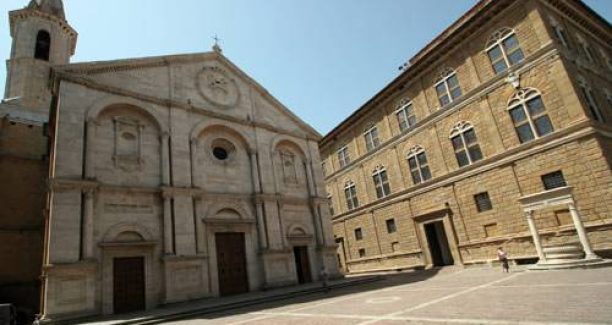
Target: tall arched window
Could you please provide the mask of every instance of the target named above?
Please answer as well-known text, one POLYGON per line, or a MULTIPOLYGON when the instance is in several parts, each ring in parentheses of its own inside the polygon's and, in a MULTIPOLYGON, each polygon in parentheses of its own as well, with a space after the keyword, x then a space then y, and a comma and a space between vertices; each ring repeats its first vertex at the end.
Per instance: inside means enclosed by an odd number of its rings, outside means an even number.
POLYGON ((416 185, 431 179, 432 175, 428 165, 426 154, 423 148, 417 145, 411 149, 409 153, 407 158, 413 182, 416 185))
POLYGON ((399 103, 395 112, 399 125, 400 131, 405 131, 416 123, 416 119, 412 103, 409 98, 403 98, 399 103))
POLYGON ((377 198, 381 198, 385 197, 391 193, 388 179, 386 169, 378 165, 372 173, 373 181, 375 186, 377 198))
POLYGON ((579 48, 583 55, 588 61, 592 63, 596 63, 595 58, 595 56, 587 40, 580 34, 576 34, 576 38, 578 39, 578 43, 580 44, 579 48))
POLYGON ((537 90, 530 88, 526 89, 522 89, 515 93, 511 98, 508 105, 508 110, 511 116, 517 134, 521 143, 527 142, 555 131, 548 116, 540 94, 537 90))
POLYGON ((506 70, 511 66, 521 62, 524 58, 524 56, 515 33, 511 28, 502 28, 494 33, 490 38, 486 46, 486 51, 491 61, 491 63, 496 74, 498 74, 506 70))
POLYGON ((478 143, 477 137, 472 125, 468 122, 458 122, 452 130, 450 137, 459 167, 469 165, 483 158, 483 156, 478 143))
POLYGON ((34 57, 41 60, 49 61, 50 52, 51 44, 51 38, 48 32, 44 30, 40 30, 37 35, 35 48, 35 52, 34 57))
POLYGON ((356 191, 356 186, 354 182, 353 181, 349 181, 345 183, 344 189, 346 202, 348 210, 352 210, 358 207, 360 205, 359 204, 356 191))
POLYGON ((440 104, 443 107, 450 103, 455 99, 461 96, 462 93, 457 76, 455 71, 448 69, 441 73, 441 76, 439 80, 435 85, 435 87, 440 104))
POLYGON ((555 37, 565 48, 570 49, 570 44, 566 33, 564 28, 561 25, 554 17, 550 16, 550 20, 553 30, 555 34, 555 37))
POLYGON ((601 122, 606 122, 600 110, 592 90, 588 83, 582 76, 578 76, 579 84, 581 90, 590 112, 592 116, 596 121, 601 122))

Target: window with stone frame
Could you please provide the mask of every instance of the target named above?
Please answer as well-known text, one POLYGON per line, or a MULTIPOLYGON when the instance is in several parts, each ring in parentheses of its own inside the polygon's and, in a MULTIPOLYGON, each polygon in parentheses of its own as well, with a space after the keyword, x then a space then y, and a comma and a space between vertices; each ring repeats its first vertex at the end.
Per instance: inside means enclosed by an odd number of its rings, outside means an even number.
POLYGON ((375 125, 370 127, 364 132, 364 137, 367 151, 371 151, 378 147, 380 144, 377 127, 375 125))
POLYGON ((362 228, 356 228, 354 231, 355 239, 358 240, 362 240, 363 238, 363 233, 362 228))
POLYGON ((348 148, 349 147, 345 145, 338 150, 337 153, 339 164, 341 168, 349 164, 351 160, 350 157, 350 153, 348 148))
POLYGON ((492 210, 492 205, 488 192, 484 192, 474 195, 474 199, 476 207, 478 212, 482 212, 490 210, 492 210))
POLYGON ((388 219, 384 222, 386 223, 387 232, 390 233, 394 233, 397 231, 396 222, 395 224, 395 219, 388 219))
POLYGON ((600 110, 592 90, 589 85, 583 77, 579 76, 578 78, 579 82, 579 86, 581 90, 583 96, 587 104, 588 109, 591 114, 592 118, 599 122, 606 122, 600 110))
POLYGON ((297 176, 296 157, 292 152, 283 150, 279 153, 280 155, 283 174, 283 179, 285 183, 292 183, 294 184, 298 182, 297 176))
POLYGON ((416 123, 416 117, 414 111, 412 102, 408 99, 402 99, 399 103, 398 107, 395 112, 397 119, 400 131, 404 131, 408 129, 416 123))
POLYGON ((511 98, 507 107, 520 142, 524 143, 538 138, 553 132, 554 128, 548 115, 540 94, 536 89, 530 88, 518 90, 511 98))
POLYGON ((423 148, 417 145, 411 149, 409 153, 407 158, 409 167, 413 182, 415 185, 426 181, 432 178, 432 176, 427 159, 426 154, 423 148))
POLYGON ((366 256, 366 252, 365 248, 362 248, 358 250, 359 256, 361 258, 367 257, 366 256))
POLYGON ((467 166, 483 158, 483 156, 479 146, 475 130, 470 122, 460 122, 456 124, 451 133, 450 138, 459 167, 467 166))
POLYGON ((372 174, 372 176, 375 187, 377 198, 383 198, 389 195, 391 192, 387 175, 386 169, 383 167, 377 166, 372 174))
POLYGON ((113 118, 114 136, 114 151, 113 160, 116 167, 126 170, 134 170, 139 168, 143 162, 142 155, 142 136, 144 125, 138 120, 133 118, 121 116, 117 116, 113 118))
POLYGON ((329 212, 331 216, 335 215, 334 207, 333 203, 333 199, 332 195, 328 193, 327 198, 329 210, 329 212))
POLYGON ((359 202, 357 197, 356 186, 354 182, 352 181, 348 181, 345 185, 344 190, 346 202, 348 210, 352 210, 358 207, 359 206, 359 202))
POLYGON ((440 105, 443 107, 449 104, 462 95, 462 93, 458 78, 456 72, 453 70, 448 69, 441 73, 441 76, 434 86, 435 88, 440 105))
POLYGON ((327 165, 325 161, 322 161, 321 163, 321 167, 323 174, 323 176, 327 176, 328 174, 327 165))
POLYGON ((600 55, 606 65, 609 70, 612 70, 612 60, 608 54, 604 49, 600 47, 599 49, 600 55))
POLYGON ((558 170, 560 171, 555 171, 541 176, 541 179, 545 190, 550 190, 556 188, 568 186, 564 178, 562 171, 558 170))
POLYGON ((612 111, 612 91, 611 93, 608 89, 604 89, 605 97, 606 95, 606 100, 608 104, 608 109, 611 113, 612 111))
POLYGON ((520 47, 518 39, 514 30, 507 28, 502 28, 494 33, 489 39, 486 45, 486 49, 485 50, 491 62, 493 68, 496 74, 502 73, 512 66, 524 60, 524 55, 520 47))
POLYGON ((569 39, 565 30, 561 24, 553 17, 551 15, 550 20, 553 31, 555 39, 560 43, 567 49, 571 49, 570 42, 569 44, 569 39))
POLYGON ((579 47, 581 53, 587 60, 588 61, 592 63, 596 63, 596 58, 588 42, 582 35, 578 34, 577 34, 576 38, 578 39, 579 47))

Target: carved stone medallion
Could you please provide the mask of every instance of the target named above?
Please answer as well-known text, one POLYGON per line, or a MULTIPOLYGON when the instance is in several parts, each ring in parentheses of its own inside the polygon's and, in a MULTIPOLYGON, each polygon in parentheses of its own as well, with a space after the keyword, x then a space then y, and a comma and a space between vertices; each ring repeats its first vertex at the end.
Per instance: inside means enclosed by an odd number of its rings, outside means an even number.
POLYGON ((204 67, 198 74, 196 78, 196 82, 198 90, 203 98, 212 103, 222 107, 232 107, 237 106, 240 96, 236 82, 228 76, 228 74, 222 69, 218 67, 210 66, 208 67, 204 67))

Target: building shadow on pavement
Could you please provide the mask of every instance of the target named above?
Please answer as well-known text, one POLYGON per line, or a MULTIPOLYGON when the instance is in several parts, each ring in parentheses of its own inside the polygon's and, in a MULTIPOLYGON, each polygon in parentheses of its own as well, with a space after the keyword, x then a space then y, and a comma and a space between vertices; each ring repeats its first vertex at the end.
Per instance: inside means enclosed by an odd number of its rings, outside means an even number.
MULTIPOLYGON (((366 293, 372 291, 421 282, 436 276, 441 276, 453 274, 459 269, 452 267, 441 268, 437 267, 432 269, 376 275, 377 280, 369 282, 339 287, 333 287, 328 291, 319 285, 319 290, 315 290, 288 298, 276 299, 271 295, 269 300, 264 300, 251 304, 246 303, 242 306, 231 307, 220 310, 215 310, 215 308, 204 308, 200 311, 196 310, 179 314, 163 316, 158 319, 139 323, 135 322, 130 324, 159 324, 173 321, 188 320, 198 321, 196 320, 209 321, 226 317, 234 317, 259 312, 263 310, 279 308, 296 304, 306 304, 318 301, 340 298, 350 295, 366 293)), ((353 279, 374 277, 371 275, 350 277, 353 279)), ((209 301, 227 299, 232 297, 217 298, 207 299, 209 301)))

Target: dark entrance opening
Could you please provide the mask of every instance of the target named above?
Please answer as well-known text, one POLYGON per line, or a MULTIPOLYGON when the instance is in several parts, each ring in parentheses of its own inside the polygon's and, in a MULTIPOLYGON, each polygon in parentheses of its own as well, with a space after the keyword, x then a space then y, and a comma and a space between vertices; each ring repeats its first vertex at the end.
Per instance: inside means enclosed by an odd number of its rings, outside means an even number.
POLYGON ((434 266, 438 266, 453 265, 454 261, 450 251, 447 237, 444 228, 443 221, 438 221, 433 223, 425 224, 424 226, 428 244, 429 250, 432 258, 432 262, 434 266))
POLYGON ((126 257, 124 258, 114 258, 113 265, 113 310, 115 314, 143 310, 145 309, 145 284, 144 261, 144 257, 126 257))
POLYGON ((296 268, 298 279, 298 284, 308 283, 312 282, 312 279, 308 255, 307 246, 294 246, 294 252, 296 268))
POLYGON ((248 292, 248 280, 246 262, 245 242, 244 233, 237 233, 230 232, 226 233, 216 233, 215 236, 217 259, 217 263, 219 287, 219 291, 222 296, 248 292))

